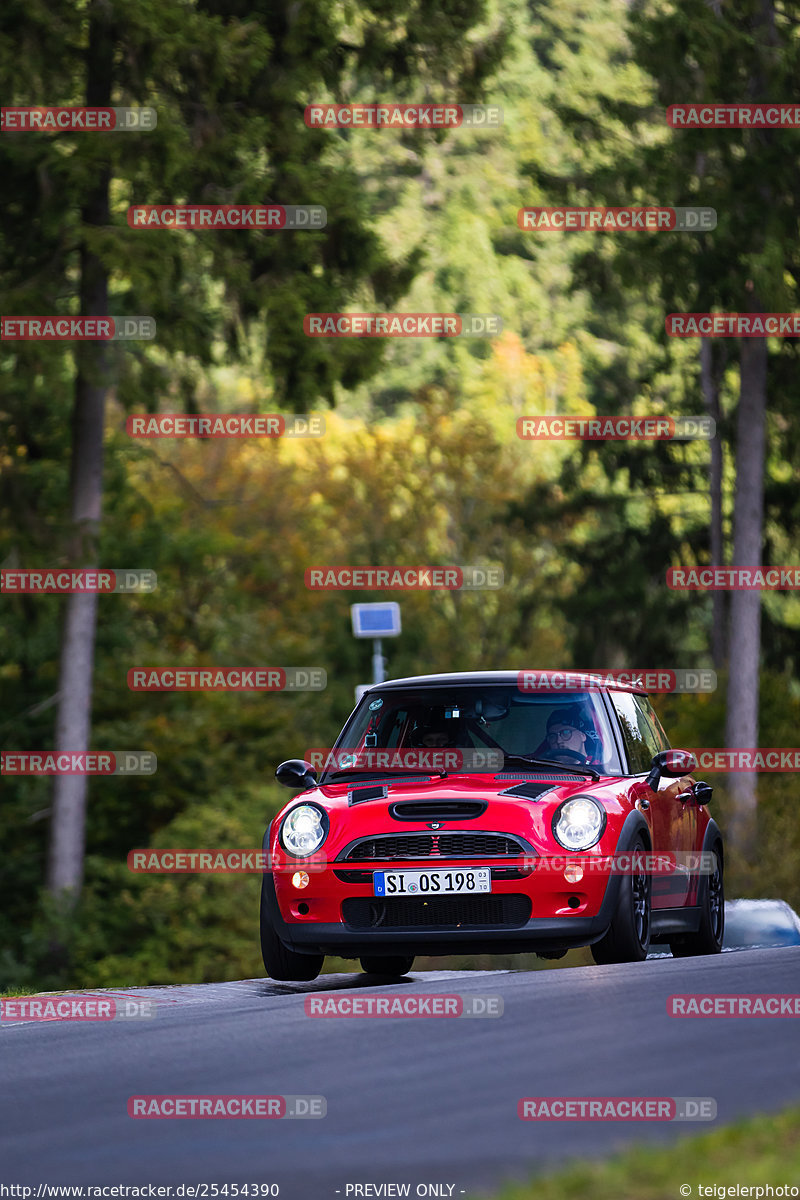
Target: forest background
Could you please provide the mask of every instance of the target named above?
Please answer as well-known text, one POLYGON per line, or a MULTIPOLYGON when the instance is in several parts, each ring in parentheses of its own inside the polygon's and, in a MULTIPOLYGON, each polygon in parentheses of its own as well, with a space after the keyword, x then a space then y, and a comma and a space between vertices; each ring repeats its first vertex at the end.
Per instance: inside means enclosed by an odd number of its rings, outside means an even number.
MULTIPOLYGON (((667 339, 663 320, 670 311, 795 311, 797 304, 800 131, 668 128, 666 105, 686 101, 791 100, 798 81, 798 6, 564 0, 343 3, 9 0, 0 17, 0 79, 5 104, 141 104, 158 109, 158 128, 148 133, 1 133, 0 287, 3 314, 147 313, 157 321, 156 341, 121 345, 3 342, 0 358, 0 566, 103 565, 156 571, 155 593, 100 597, 94 617, 83 601, 46 596, 0 597, 0 742, 4 749, 49 749, 83 708, 68 639, 82 620, 94 643, 86 738, 93 749, 151 749, 159 758, 155 776, 90 781, 77 885, 66 891, 53 813, 77 800, 46 779, 3 777, 0 807, 0 989, 226 980, 259 975, 257 876, 132 876, 127 851, 144 847, 254 847, 288 793, 273 780, 277 763, 333 741, 370 669, 370 644, 352 638, 348 605, 380 595, 307 590, 304 569, 319 564, 499 564, 506 584, 496 593, 402 592, 403 636, 386 645, 390 676, 465 669, 714 666, 720 682, 713 694, 662 697, 656 703, 674 746, 793 745, 800 720, 799 599, 791 593, 735 596, 667 589, 667 568, 684 563, 798 562, 797 339, 667 339), (310 340, 303 333, 303 314, 351 309, 498 313, 504 332, 492 340, 310 340), (129 229, 130 203, 323 203, 329 219, 321 232, 179 232, 129 229), (323 666, 328 689, 308 694, 132 694, 125 683, 129 666, 323 666), (522 233, 519 207, 562 204, 711 205, 719 217, 711 233, 522 233), (309 102, 481 102, 502 107, 502 127, 440 131, 309 130, 302 117, 309 102), (135 441, 124 432, 129 412, 323 412, 324 438, 135 441), (688 442, 522 442, 517 417, 541 414, 713 415, 718 437, 688 442)), ((800 836, 795 775, 715 778, 714 813, 730 840, 728 895, 778 896, 800 906, 800 836)))

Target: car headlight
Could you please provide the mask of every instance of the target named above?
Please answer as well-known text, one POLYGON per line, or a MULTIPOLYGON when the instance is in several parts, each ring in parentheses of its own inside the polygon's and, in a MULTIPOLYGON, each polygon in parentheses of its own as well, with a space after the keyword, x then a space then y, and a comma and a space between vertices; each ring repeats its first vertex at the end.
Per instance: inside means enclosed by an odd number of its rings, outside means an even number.
POLYGON ((577 796, 567 800, 560 805, 554 816, 552 824, 553 834, 561 846, 569 850, 584 850, 590 848, 600 839, 606 824, 606 814, 597 802, 588 796, 577 796))
POLYGON ((283 846, 290 854, 301 857, 313 854, 323 843, 328 833, 329 825, 327 814, 315 806, 307 804, 301 804, 290 810, 283 822, 280 833, 280 839, 283 846))

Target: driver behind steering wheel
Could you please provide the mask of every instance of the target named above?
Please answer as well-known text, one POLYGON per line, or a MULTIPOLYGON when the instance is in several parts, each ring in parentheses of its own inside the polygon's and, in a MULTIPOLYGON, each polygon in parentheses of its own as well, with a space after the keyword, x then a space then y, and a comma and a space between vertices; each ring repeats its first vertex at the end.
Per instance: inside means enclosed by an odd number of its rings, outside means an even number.
POLYGON ((437 714, 428 716, 427 720, 418 722, 409 739, 409 745, 420 748, 424 747, 435 748, 454 747, 458 745, 458 722, 454 720, 446 721, 442 715, 437 714))
POLYGON ((555 758, 561 753, 566 752, 580 758, 581 763, 587 763, 593 755, 589 750, 594 750, 587 743, 590 730, 579 706, 575 705, 565 708, 557 709, 548 717, 546 740, 543 752, 545 757, 555 758))

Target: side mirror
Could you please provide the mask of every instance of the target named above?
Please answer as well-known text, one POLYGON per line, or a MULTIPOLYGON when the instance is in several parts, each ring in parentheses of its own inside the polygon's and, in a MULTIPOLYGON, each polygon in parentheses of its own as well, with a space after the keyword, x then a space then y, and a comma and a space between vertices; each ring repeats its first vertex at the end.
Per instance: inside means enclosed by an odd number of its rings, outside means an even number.
POLYGON ((304 760, 292 759, 281 763, 276 770, 276 779, 284 786, 295 789, 307 790, 317 785, 317 779, 314 768, 311 764, 304 760))
POLYGON ((651 770, 645 782, 652 791, 656 791, 662 776, 677 778, 691 773, 697 769, 697 761, 694 755, 690 751, 682 750, 668 750, 656 754, 651 760, 651 770))
POLYGON ((705 782, 696 782, 693 787, 693 794, 695 802, 699 806, 707 805, 711 799, 713 792, 713 787, 705 782))

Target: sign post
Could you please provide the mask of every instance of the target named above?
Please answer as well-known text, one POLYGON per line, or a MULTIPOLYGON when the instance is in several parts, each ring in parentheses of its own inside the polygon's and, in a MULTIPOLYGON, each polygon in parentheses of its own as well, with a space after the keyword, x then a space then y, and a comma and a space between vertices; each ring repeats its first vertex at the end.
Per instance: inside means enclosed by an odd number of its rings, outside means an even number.
MULTIPOLYGON (((387 637, 395 637, 401 634, 401 621, 399 604, 395 602, 376 602, 351 605, 351 617, 353 633, 356 638, 372 638, 373 642, 372 666, 373 670, 373 684, 383 683, 385 679, 385 661, 382 651, 382 638, 387 637)), ((363 693, 370 685, 358 685, 356 689, 356 702, 363 693)))

